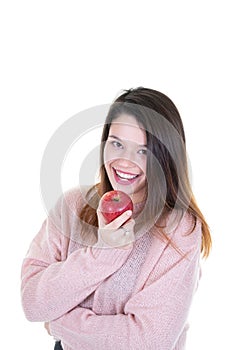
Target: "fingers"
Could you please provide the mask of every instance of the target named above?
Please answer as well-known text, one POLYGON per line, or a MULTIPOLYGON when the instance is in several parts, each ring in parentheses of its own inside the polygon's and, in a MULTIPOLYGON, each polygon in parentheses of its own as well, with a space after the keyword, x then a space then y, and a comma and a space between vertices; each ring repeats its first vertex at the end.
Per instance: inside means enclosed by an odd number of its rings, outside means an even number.
POLYGON ((135 239, 134 231, 135 221, 136 220, 131 219, 126 223, 113 233, 113 238, 115 238, 114 243, 115 243, 115 247, 128 248, 130 248, 135 239))
POLYGON ((44 325, 44 327, 47 331, 49 335, 51 335, 50 331, 49 322, 45 322, 44 325))
POLYGON ((129 247, 135 239, 134 234, 134 229, 135 221, 131 218, 132 214, 131 209, 123 213, 111 222, 107 223, 105 218, 99 210, 97 210, 98 221, 99 225, 97 246, 102 247, 129 247))
POLYGON ((130 210, 127 211, 123 213, 111 222, 108 225, 106 220, 102 214, 99 210, 97 210, 97 214, 98 218, 99 228, 105 228, 103 227, 110 229, 117 229, 123 225, 132 215, 132 211, 130 210))
POLYGON ((99 228, 98 233, 98 241, 97 246, 102 247, 110 247, 121 248, 127 246, 128 246, 129 249, 129 245, 133 243, 135 239, 134 232, 134 227, 135 223, 134 219, 130 218, 124 225, 119 227, 116 230, 113 225, 108 224, 103 228, 99 228))
POLYGON ((121 226, 130 231, 134 231, 135 221, 135 220, 131 218, 123 225, 121 226))

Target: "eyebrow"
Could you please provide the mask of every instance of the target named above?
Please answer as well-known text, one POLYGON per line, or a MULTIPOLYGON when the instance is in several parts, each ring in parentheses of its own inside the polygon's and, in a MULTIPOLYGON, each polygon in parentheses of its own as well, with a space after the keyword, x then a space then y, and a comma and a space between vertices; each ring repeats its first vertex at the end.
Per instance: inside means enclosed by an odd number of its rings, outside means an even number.
MULTIPOLYGON (((125 141, 123 140, 118 137, 114 135, 109 135, 108 137, 115 139, 119 141, 125 141)), ((145 144, 141 145, 137 145, 140 147, 147 147, 147 145, 145 144)))

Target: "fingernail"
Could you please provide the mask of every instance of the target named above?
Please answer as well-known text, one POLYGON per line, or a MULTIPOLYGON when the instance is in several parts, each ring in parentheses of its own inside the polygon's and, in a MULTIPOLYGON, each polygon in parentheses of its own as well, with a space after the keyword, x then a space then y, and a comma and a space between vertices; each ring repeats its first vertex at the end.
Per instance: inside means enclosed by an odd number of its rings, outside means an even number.
POLYGON ((130 210, 129 210, 126 212, 128 216, 131 216, 132 215, 132 211, 130 210))

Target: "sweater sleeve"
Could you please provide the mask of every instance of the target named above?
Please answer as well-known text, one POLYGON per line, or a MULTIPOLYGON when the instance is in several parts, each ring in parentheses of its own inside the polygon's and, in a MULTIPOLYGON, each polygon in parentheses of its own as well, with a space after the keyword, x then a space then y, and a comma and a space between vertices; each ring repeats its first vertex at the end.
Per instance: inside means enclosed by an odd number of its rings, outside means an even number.
POLYGON ((57 204, 53 215, 48 217, 43 224, 41 229, 32 242, 27 255, 23 262, 22 268, 21 297, 23 309, 28 320, 33 321, 50 321, 60 317, 78 305, 98 287, 102 281, 120 268, 124 263, 130 253, 131 249, 102 249, 88 246, 74 250, 68 257, 64 257, 64 251, 68 250, 69 238, 62 233, 59 228, 61 217, 61 205, 57 204), (56 217, 56 226, 55 223, 55 215, 56 217))
POLYGON ((60 318, 50 323, 50 327, 51 333, 55 338, 60 339, 72 349, 82 348, 89 349, 109 349, 116 348, 120 350, 130 349, 173 350, 185 328, 189 310, 194 292, 196 290, 199 274, 200 246, 197 241, 192 247, 189 247, 185 254, 185 257, 181 257, 173 248, 168 248, 161 256, 153 271, 144 287, 134 295, 131 298, 125 305, 124 313, 115 315, 97 315, 93 311, 78 307, 60 318))

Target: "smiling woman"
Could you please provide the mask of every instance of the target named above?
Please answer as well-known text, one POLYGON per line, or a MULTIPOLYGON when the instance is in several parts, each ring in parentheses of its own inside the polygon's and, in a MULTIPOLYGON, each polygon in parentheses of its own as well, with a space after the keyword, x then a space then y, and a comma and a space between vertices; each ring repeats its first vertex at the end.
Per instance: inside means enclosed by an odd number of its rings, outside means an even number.
POLYGON ((144 201, 146 197, 146 135, 145 131, 133 116, 123 114, 116 118, 111 125, 108 138, 105 145, 104 152, 104 163, 108 178, 113 188, 121 190, 132 196, 133 203, 144 201))
POLYGON ((201 251, 206 258, 211 248, 211 239, 208 226, 194 198, 188 176, 185 138, 182 121, 178 111, 174 104, 167 96, 155 90, 140 87, 126 91, 114 101, 109 110, 102 133, 100 155, 100 182, 86 190, 79 188, 69 191, 59 200, 33 241, 22 267, 22 302, 27 318, 32 321, 46 321, 46 328, 57 341, 56 345, 66 350, 86 349, 109 350, 113 349, 184 350, 187 330, 189 309, 199 281, 201 251), (99 209, 100 200, 108 191, 121 190, 130 196, 133 202, 133 212, 128 209, 109 223, 99 209))

